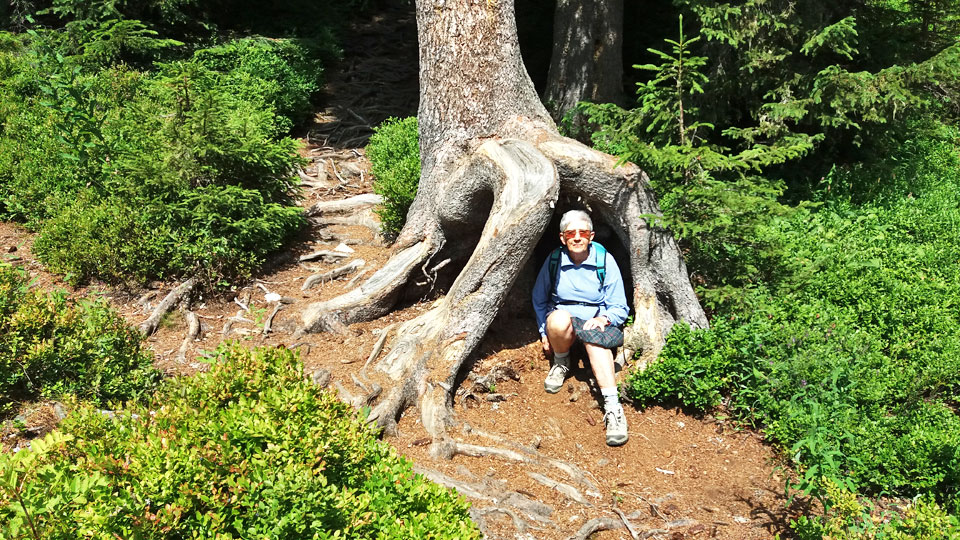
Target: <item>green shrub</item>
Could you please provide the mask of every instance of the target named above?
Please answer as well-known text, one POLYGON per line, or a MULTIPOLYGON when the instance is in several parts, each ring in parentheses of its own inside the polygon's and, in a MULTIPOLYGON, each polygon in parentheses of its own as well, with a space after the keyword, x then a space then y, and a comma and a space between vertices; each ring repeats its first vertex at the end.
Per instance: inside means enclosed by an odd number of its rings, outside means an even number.
POLYGON ((371 162, 374 179, 374 191, 385 199, 376 212, 380 219, 382 231, 387 237, 395 237, 405 225, 407 212, 416 195, 420 176, 420 163, 417 120, 414 116, 403 119, 390 118, 377 127, 366 148, 367 156, 371 162))
POLYGON ((900 514, 881 513, 874 510, 869 503, 864 503, 852 492, 829 480, 824 480, 826 511, 824 516, 802 516, 790 524, 800 540, 816 540, 827 538, 834 540, 869 540, 888 537, 893 540, 934 540, 960 537, 960 524, 956 518, 947 514, 940 505, 926 497, 918 498, 900 514))
POLYGON ((235 345, 218 348, 209 373, 173 381, 159 392, 150 406, 132 406, 110 419, 91 407, 81 407, 62 423, 63 435, 53 435, 31 450, 0 457, 5 497, 0 497, 0 536, 29 535, 24 514, 31 514, 34 529, 44 538, 76 538, 91 533, 99 537, 184 538, 480 538, 467 515, 468 504, 459 496, 412 473, 410 463, 376 438, 368 425, 333 395, 306 381, 295 354, 282 348, 265 348, 253 351, 235 345), (26 502, 21 506, 11 496, 16 482, 26 478, 17 496, 26 502), (50 493, 63 494, 50 500, 50 493))
POLYGON ((960 226, 960 166, 953 135, 920 144, 931 151, 903 162, 899 172, 913 171, 911 197, 889 198, 859 206, 843 201, 828 201, 816 213, 806 209, 768 229, 782 246, 775 279, 740 290, 736 301, 718 305, 711 330, 693 331, 680 327, 670 334, 659 363, 630 377, 627 390, 643 403, 667 400, 704 410, 723 403, 737 419, 760 427, 791 455, 800 473, 799 487, 808 491, 820 489, 818 479, 825 476, 844 489, 905 496, 931 494, 951 512, 960 511, 960 417, 955 406, 960 400, 960 246, 955 239, 960 226))
POLYGON ((141 337, 101 301, 70 302, 63 293, 47 293, 27 288, 25 273, 0 264, 0 414, 9 412, 18 401, 56 397, 70 392, 98 404, 135 398, 153 390, 160 379, 160 373, 151 366, 152 358, 141 346, 141 337))
POLYGON ((10 111, 0 137, 0 215, 21 220, 40 232, 35 251, 48 266, 78 282, 96 277, 116 283, 196 274, 212 283, 244 276, 303 225, 300 209, 290 204, 297 195, 295 170, 304 162, 297 154, 297 141, 280 135, 292 124, 290 118, 277 115, 274 101, 300 97, 309 104, 308 85, 291 82, 300 72, 284 60, 306 52, 289 44, 263 45, 258 41, 245 41, 232 56, 223 51, 205 58, 227 72, 210 69, 200 59, 162 64, 152 74, 119 67, 88 74, 47 47, 36 54, 36 66, 14 56, 10 69, 14 76, 0 84, 0 112, 10 111), (269 86, 246 71, 262 67, 276 69, 266 74, 293 88, 269 86))
POLYGON ((322 67, 313 50, 304 46, 302 42, 287 39, 247 38, 232 41, 220 46, 196 51, 195 60, 202 66, 225 75, 222 85, 225 90, 236 95, 240 100, 247 101, 263 100, 275 109, 279 116, 289 119, 291 123, 285 130, 300 123, 312 114, 311 98, 319 89, 322 82, 322 67))

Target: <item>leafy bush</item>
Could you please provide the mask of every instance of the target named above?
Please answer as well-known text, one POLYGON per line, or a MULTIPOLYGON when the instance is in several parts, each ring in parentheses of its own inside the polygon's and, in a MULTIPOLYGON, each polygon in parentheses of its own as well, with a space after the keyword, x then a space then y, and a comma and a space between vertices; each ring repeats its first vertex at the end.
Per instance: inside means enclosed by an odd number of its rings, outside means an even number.
POLYGON ((642 216, 670 229, 680 240, 696 282, 706 284, 711 295, 723 296, 726 286, 738 286, 763 278, 762 270, 779 247, 775 237, 764 233, 771 219, 792 213, 793 209, 777 201, 784 190, 783 183, 761 173, 785 162, 798 159, 810 151, 819 137, 810 135, 772 136, 759 130, 723 129, 723 137, 738 142, 739 151, 710 141, 714 125, 702 120, 708 114, 696 106, 697 100, 711 84, 704 71, 709 59, 691 52, 701 37, 685 38, 681 17, 679 40, 665 40, 671 47, 669 52, 647 49, 663 62, 633 66, 639 70, 651 72, 651 80, 637 85, 637 108, 625 110, 614 104, 581 103, 574 113, 583 112, 598 129, 590 135, 594 146, 638 164, 649 173, 663 216, 642 216))
POLYGON ((416 195, 420 176, 420 162, 417 119, 413 116, 404 119, 390 118, 377 127, 366 148, 367 156, 370 160, 374 177, 374 191, 384 197, 384 202, 375 213, 380 217, 382 232, 389 237, 394 237, 400 232, 406 220, 407 212, 416 195))
POLYGON ((133 406, 110 419, 89 406, 75 411, 61 424, 62 434, 53 434, 29 451, 0 456, 3 494, 0 498, 0 535, 7 537, 77 538, 90 533, 99 537, 180 538, 480 538, 467 515, 468 503, 453 493, 413 474, 410 463, 375 437, 369 426, 343 403, 304 379, 302 366, 293 353, 282 348, 265 348, 253 351, 234 345, 218 348, 209 373, 173 381, 159 392, 150 407, 133 406))
POLYGON ((9 412, 17 401, 59 396, 67 393, 76 394, 97 404, 134 398, 154 390, 161 374, 151 366, 152 358, 141 346, 141 337, 101 301, 70 302, 63 293, 47 293, 27 287, 25 273, 0 264, 0 415, 9 412))
POLYGON ((0 215, 23 220, 40 232, 35 251, 52 269, 69 274, 76 281, 97 277, 116 282, 197 274, 211 282, 247 275, 269 252, 276 249, 303 224, 299 208, 289 205, 296 194, 295 168, 302 164, 294 139, 278 136, 292 125, 292 119, 276 115, 275 108, 296 97, 309 104, 307 79, 315 83, 318 67, 309 76, 284 60, 307 52, 285 41, 266 46, 255 40, 205 56, 201 50, 193 60, 158 65, 154 74, 119 67, 88 74, 55 51, 42 35, 35 33, 37 62, 29 63, 30 49, 9 55, 11 77, 0 83, 0 102, 10 108, 0 139, 0 215), (249 69, 275 69, 265 74, 293 87, 281 89, 250 73, 249 69), (227 72, 210 69, 203 62, 212 62, 227 72), (302 75, 300 87, 291 80, 302 75))
POLYGON ((197 62, 210 70, 225 74, 222 84, 227 93, 235 93, 241 100, 252 101, 263 100, 274 108, 279 116, 290 120, 291 124, 284 131, 306 119, 312 112, 310 98, 319 90, 322 79, 322 67, 314 51, 295 41, 260 38, 247 38, 232 41, 220 46, 198 51, 195 56, 197 62))
POLYGON ((943 136, 927 133, 926 153, 914 154, 898 168, 900 173, 910 172, 913 195, 857 206, 844 201, 830 201, 815 213, 807 209, 769 229, 783 246, 775 279, 742 290, 738 302, 718 305, 711 330, 694 332, 680 326, 670 334, 660 362, 629 378, 629 391, 641 402, 669 400, 702 410, 723 404, 740 420, 760 427, 787 450, 801 472, 799 488, 820 490, 819 478, 827 477, 844 489, 907 496, 928 492, 955 514, 960 508, 960 342, 960 249, 955 236, 960 227, 960 168, 954 130, 943 136))
POLYGON ((824 489, 827 508, 825 516, 802 516, 790 524, 800 540, 817 540, 825 538, 837 540, 870 540, 880 538, 889 538, 897 540, 935 540, 960 536, 960 522, 945 512, 936 502, 924 497, 919 498, 907 507, 902 515, 878 513, 871 508, 869 503, 862 503, 854 493, 841 487, 826 479, 824 489))

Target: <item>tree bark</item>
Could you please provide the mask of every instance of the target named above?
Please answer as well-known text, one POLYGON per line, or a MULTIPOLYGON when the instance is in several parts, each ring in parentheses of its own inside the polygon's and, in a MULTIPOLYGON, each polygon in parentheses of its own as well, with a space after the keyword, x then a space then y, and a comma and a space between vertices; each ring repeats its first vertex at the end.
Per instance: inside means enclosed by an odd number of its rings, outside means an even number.
POLYGON ((623 99, 622 76, 623 0, 558 0, 555 11, 554 24, 553 49, 544 98, 549 107, 554 119, 558 121, 580 101, 621 103, 623 99))
POLYGON ((450 457, 457 449, 447 433, 456 419, 452 411, 452 393, 463 362, 480 342, 553 215, 561 191, 581 199, 597 218, 610 225, 629 252, 634 292, 635 325, 644 336, 651 355, 658 351, 672 325, 681 320, 702 328, 707 322, 690 285, 681 254, 668 232, 647 226, 639 215, 660 213, 643 173, 634 164, 617 165, 617 159, 559 135, 522 65, 516 31, 513 0, 417 0, 421 93, 419 116, 422 174, 418 192, 390 261, 356 289, 330 301, 315 304, 303 313, 304 331, 322 331, 388 313, 404 284, 418 273, 462 268, 447 293, 428 311, 398 327, 385 352, 373 365, 389 382, 369 417, 390 433, 399 415, 409 406, 418 405, 422 423, 434 439, 433 455, 450 457), (482 230, 474 249, 455 265, 433 262, 456 253, 463 230, 482 230), (488 213, 477 213, 483 202, 493 200, 488 213))

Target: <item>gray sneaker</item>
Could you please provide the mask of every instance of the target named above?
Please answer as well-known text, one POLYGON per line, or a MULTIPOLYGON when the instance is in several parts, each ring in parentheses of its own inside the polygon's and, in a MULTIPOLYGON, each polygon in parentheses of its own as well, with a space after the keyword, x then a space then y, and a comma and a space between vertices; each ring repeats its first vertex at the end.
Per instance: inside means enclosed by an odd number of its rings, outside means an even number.
POLYGON ((627 422, 622 407, 616 409, 605 413, 603 419, 606 426, 606 444, 609 446, 620 446, 624 444, 628 441, 628 435, 627 422))
POLYGON ((557 393, 563 386, 568 369, 567 367, 560 365, 553 365, 550 370, 545 380, 544 385, 545 391, 549 393, 557 393))

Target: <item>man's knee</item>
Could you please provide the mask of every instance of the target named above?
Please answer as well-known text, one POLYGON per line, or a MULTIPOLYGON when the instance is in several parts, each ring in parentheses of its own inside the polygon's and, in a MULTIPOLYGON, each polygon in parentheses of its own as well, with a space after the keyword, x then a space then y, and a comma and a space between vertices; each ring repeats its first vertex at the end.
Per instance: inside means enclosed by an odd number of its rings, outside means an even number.
POLYGON ((559 332, 563 332, 572 331, 572 324, 571 315, 567 312, 563 310, 555 310, 548 315, 546 322, 547 329, 556 333, 559 332))

